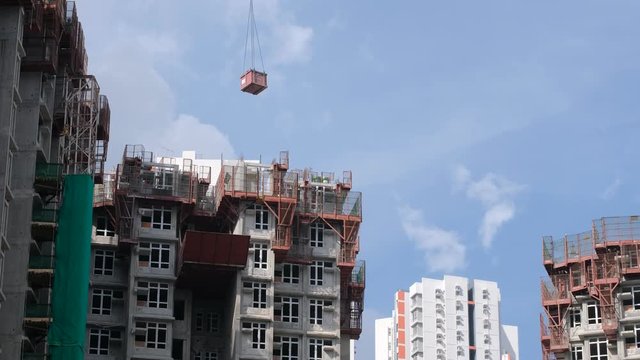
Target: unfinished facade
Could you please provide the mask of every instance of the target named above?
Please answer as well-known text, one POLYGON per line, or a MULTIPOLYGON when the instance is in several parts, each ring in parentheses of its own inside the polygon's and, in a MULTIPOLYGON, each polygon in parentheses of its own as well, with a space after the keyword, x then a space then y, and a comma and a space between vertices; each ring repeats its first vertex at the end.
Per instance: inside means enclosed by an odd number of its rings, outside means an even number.
MULTIPOLYGON (((60 208, 67 191, 63 188, 63 178, 80 175, 89 177, 89 191, 102 180, 102 165, 105 159, 109 132, 110 113, 106 97, 102 95, 94 77, 87 74, 87 58, 82 27, 78 19, 74 2, 61 0, 0 0, 0 283, 0 357, 8 359, 43 359, 49 357, 49 334, 53 318, 51 305, 56 286, 71 281, 57 268, 69 260, 56 256, 56 248, 72 239, 58 240, 60 208)), ((57 324, 63 326, 63 318, 72 319, 71 314, 59 310, 57 324)), ((55 343, 60 347, 68 346, 67 340, 55 343)), ((75 182, 69 179, 67 186, 75 182)), ((70 205, 73 200, 64 200, 70 205)), ((82 241, 89 242, 89 236, 82 241)), ((85 286, 75 283, 71 286, 85 286)))
POLYGON ((602 218, 593 221, 590 230, 579 234, 564 236, 560 238, 543 237, 543 262, 549 277, 542 280, 541 285, 543 312, 540 318, 542 348, 544 359, 640 359, 640 264, 638 260, 640 253, 640 216, 602 218))
POLYGON ((86 356, 90 359, 189 359, 193 360, 232 359, 350 359, 351 340, 360 336, 365 280, 365 263, 356 261, 359 245, 358 231, 362 218, 361 193, 351 190, 351 173, 346 171, 338 182, 331 173, 289 170, 288 152, 270 164, 247 161, 202 160, 187 152, 180 158, 156 158, 140 146, 127 146, 116 174, 96 187, 95 198, 90 300, 88 315, 86 356))

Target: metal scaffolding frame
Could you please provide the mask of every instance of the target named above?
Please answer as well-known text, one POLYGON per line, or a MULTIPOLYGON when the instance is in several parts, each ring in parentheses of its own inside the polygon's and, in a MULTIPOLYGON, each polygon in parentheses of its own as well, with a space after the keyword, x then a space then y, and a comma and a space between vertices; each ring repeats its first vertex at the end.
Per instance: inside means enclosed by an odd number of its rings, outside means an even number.
POLYGON ((63 147, 64 169, 64 174, 89 174, 93 176, 99 175, 103 168, 104 158, 99 152, 97 144, 97 134, 100 121, 100 88, 94 76, 89 75, 68 78, 64 85, 65 100, 64 107, 63 147))

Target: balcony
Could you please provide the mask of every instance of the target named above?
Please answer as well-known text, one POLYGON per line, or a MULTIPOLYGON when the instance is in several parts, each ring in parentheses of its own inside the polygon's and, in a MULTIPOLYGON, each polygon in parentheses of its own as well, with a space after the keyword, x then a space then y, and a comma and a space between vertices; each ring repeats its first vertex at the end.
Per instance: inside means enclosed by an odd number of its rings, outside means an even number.
POLYGON ((312 189, 308 195, 298 203, 298 211, 305 214, 316 215, 324 218, 360 221, 362 217, 362 193, 351 191, 334 192, 333 190, 326 189, 321 191, 318 189, 312 189))
POLYGON ((30 325, 27 326, 40 327, 47 327, 51 320, 51 309, 50 304, 26 304, 25 309, 24 322, 30 325))
POLYGON ((39 71, 51 74, 55 74, 57 70, 58 58, 58 43, 55 37, 37 37, 35 38, 25 38, 23 44, 25 49, 26 55, 22 60, 21 67, 22 71, 39 71))
POLYGON ((50 270, 54 269, 55 265, 55 257, 53 256, 35 255, 31 255, 29 259, 29 270, 50 270))
POLYGON ((31 255, 29 259, 29 265, 28 274, 29 286, 33 288, 45 288, 51 286, 52 279, 54 272, 55 264, 55 260, 53 256, 31 255))
POLYGON ((63 166, 62 164, 48 163, 40 162, 36 164, 35 178, 34 185, 35 190, 39 193, 56 193, 59 189, 62 178, 63 166))
POLYGON ((50 358, 49 355, 50 354, 36 353, 23 353, 22 356, 22 360, 46 360, 50 358))
POLYGON ((48 225, 55 225, 57 222, 57 209, 43 208, 33 209, 32 216, 32 222, 34 223, 48 225))

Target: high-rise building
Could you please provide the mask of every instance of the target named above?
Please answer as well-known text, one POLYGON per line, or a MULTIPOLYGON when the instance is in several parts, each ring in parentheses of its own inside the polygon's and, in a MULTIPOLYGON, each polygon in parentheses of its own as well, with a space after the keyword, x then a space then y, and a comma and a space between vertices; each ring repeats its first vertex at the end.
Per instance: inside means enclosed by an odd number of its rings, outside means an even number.
POLYGON ((406 291, 396 291, 392 317, 376 321, 376 360, 461 359, 476 359, 515 360, 519 359, 517 327, 502 324, 500 318, 500 290, 495 282, 479 280, 470 280, 466 278, 445 275, 443 280, 423 278, 420 282, 415 283, 406 291))
POLYGON ((361 193, 351 190, 351 172, 345 172, 339 181, 332 173, 289 170, 288 152, 282 152, 278 160, 268 164, 255 161, 197 159, 194 152, 185 152, 181 158, 160 158, 138 146, 127 146, 116 173, 95 190, 90 301, 88 312, 86 357, 90 359, 188 359, 192 360, 233 359, 325 360, 352 359, 353 349, 352 340, 360 336, 365 278, 364 262, 355 261, 359 248, 359 228, 362 218, 361 193))
POLYGON ((107 98, 102 94, 95 78, 87 73, 87 56, 84 45, 84 37, 73 0, 0 0, 0 359, 77 359, 82 357, 82 344, 87 292, 91 218, 91 197, 94 183, 101 183, 109 133, 110 112, 107 98))
POLYGON ((541 296, 544 311, 540 318, 543 359, 588 359, 592 360, 619 359, 640 359, 640 242, 640 217, 636 216, 610 217, 593 220, 589 230, 579 234, 567 235, 557 238, 543 237, 543 263, 548 274, 541 282, 541 296))

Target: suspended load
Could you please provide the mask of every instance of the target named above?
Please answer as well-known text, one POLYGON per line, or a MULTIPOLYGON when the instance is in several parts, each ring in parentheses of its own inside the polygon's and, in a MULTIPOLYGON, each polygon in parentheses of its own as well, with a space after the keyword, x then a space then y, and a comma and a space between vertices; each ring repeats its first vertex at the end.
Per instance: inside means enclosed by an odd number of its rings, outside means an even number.
POLYGON ((264 69, 264 65, 262 57, 257 28, 253 8, 253 0, 250 0, 250 5, 247 28, 243 66, 246 70, 247 53, 249 52, 251 62, 250 67, 241 77, 241 91, 256 95, 258 94, 267 88, 267 74, 264 69), (257 71, 255 65, 256 51, 256 44, 262 67, 262 71, 257 71))

